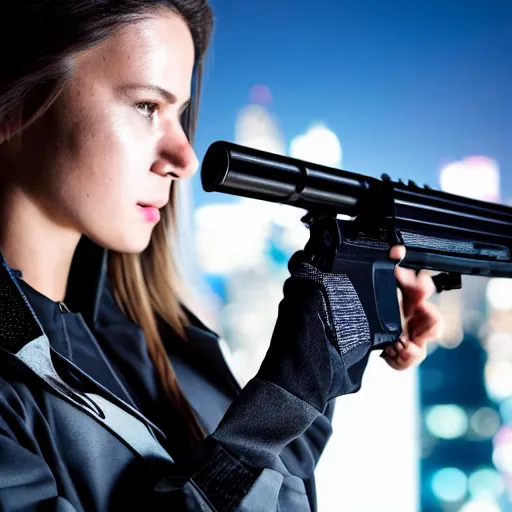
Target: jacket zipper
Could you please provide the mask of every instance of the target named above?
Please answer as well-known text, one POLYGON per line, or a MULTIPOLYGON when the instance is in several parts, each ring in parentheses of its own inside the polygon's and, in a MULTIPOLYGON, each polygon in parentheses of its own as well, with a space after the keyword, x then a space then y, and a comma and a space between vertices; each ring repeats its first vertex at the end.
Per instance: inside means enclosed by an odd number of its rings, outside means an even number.
POLYGON ((71 312, 65 303, 61 301, 61 302, 57 303, 59 304, 59 308, 61 312, 62 313, 64 314, 71 313, 71 312))

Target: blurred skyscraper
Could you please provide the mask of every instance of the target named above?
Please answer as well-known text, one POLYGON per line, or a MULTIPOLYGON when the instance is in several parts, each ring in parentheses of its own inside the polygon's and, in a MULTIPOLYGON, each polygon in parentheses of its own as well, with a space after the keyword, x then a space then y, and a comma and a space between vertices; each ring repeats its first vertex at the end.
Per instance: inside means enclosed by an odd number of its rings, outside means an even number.
MULTIPOLYGON (((337 399, 333 421, 334 431, 327 448, 320 461, 316 472, 319 508, 323 512, 337 512, 344 510, 355 512, 366 512, 372 510, 400 512, 410 512, 417 509, 419 500, 418 450, 416 421, 418 408, 417 399, 416 371, 395 372, 374 354, 371 358, 366 371, 362 388, 357 394, 337 399), (399 492, 391 479, 382 475, 400 475, 396 482, 399 487, 399 492)), ((290 142, 290 156, 336 168, 342 168, 342 146, 337 135, 322 122, 314 122, 305 133, 297 136, 290 142)))
MULTIPOLYGON (((491 366, 492 378, 488 378, 493 357, 489 351, 489 337, 493 335, 492 311, 488 307, 486 292, 494 281, 484 278, 464 277, 462 291, 443 293, 437 300, 447 327, 439 345, 420 367, 422 414, 422 508, 423 512, 452 511, 504 512, 512 510, 512 504, 509 499, 510 487, 507 482, 512 471, 512 465, 505 462, 505 455, 511 455, 512 443, 506 427, 502 426, 504 419, 500 412, 500 400, 506 400, 507 396, 502 384, 507 380, 497 367, 491 366), (496 382, 502 396, 498 398, 489 387, 490 380, 496 382)), ((476 156, 446 165, 441 169, 440 180, 443 191, 492 202, 500 202, 500 178, 497 163, 483 156, 476 156)), ((506 342, 502 332, 500 343, 506 342)), ((502 359, 496 364, 504 364, 502 359)))

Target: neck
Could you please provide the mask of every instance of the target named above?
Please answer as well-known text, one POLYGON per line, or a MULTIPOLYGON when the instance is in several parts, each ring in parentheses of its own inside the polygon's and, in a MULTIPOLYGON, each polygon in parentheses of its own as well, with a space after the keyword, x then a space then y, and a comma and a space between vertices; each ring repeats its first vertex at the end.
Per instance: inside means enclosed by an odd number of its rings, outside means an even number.
POLYGON ((31 199, 18 190, 10 190, 1 203, 0 218, 0 246, 3 256, 9 267, 21 271, 24 279, 30 286, 54 301, 64 301, 72 259, 81 235, 76 231, 60 225, 48 217, 38 205, 31 199))

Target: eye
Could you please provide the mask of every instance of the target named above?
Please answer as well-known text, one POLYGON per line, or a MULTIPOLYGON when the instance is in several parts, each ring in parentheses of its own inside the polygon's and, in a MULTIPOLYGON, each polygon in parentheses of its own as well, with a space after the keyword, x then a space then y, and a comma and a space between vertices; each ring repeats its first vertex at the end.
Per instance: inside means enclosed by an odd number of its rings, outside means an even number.
POLYGON ((180 114, 180 124, 188 139, 192 120, 191 118, 192 114, 191 110, 190 105, 187 105, 180 114))
POLYGON ((152 119, 154 114, 155 114, 158 109, 158 105, 156 103, 148 102, 142 102, 135 104, 135 108, 136 108, 141 112, 143 116, 149 119, 152 119))
POLYGON ((185 129, 188 127, 189 121, 189 117, 190 113, 188 108, 185 108, 180 114, 180 124, 183 129, 185 129))

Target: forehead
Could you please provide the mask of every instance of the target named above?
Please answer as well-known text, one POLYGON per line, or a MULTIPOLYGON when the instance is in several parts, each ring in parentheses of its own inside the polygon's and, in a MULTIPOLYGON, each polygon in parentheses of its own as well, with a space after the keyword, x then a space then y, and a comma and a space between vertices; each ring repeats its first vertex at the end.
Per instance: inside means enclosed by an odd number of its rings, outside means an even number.
POLYGON ((180 100, 189 96, 194 62, 194 45, 190 31, 186 23, 180 16, 169 11, 156 14, 123 27, 101 44, 82 54, 77 60, 77 72, 85 71, 91 80, 119 85, 124 82, 139 82, 162 87, 168 89, 180 100))

